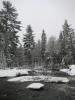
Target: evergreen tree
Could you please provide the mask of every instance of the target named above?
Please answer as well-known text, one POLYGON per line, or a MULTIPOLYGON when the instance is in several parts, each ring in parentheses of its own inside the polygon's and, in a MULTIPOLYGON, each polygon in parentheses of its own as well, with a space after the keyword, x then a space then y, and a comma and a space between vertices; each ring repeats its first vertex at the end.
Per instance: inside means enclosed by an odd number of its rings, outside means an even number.
POLYGON ((53 36, 51 36, 48 41, 48 42, 47 46, 48 50, 49 51, 51 56, 55 53, 56 47, 55 49, 56 42, 56 38, 53 36))
POLYGON ((38 42, 36 42, 34 50, 32 51, 32 55, 35 66, 40 65, 41 65, 41 41, 39 39, 38 42))
POLYGON ((47 47, 48 51, 48 59, 47 60, 49 64, 49 67, 52 69, 54 69, 56 65, 57 62, 58 64, 58 60, 57 51, 58 53, 57 48, 57 41, 55 37, 53 36, 51 36, 48 41, 47 47))
POLYGON ((9 61, 10 63, 12 59, 13 62, 11 63, 14 63, 14 58, 16 54, 16 51, 17 45, 19 41, 18 42, 18 38, 17 34, 20 29, 21 26, 20 25, 21 22, 19 21, 17 21, 18 13, 17 15, 16 10, 9 1, 3 1, 3 8, 0 12, 0 32, 4 33, 3 34, 4 39, 5 43, 5 47, 4 51, 8 65, 9 65, 9 61))
POLYGON ((63 34, 64 33, 60 32, 59 38, 58 41, 59 48, 58 46, 59 52, 58 51, 60 58, 60 62, 61 62, 63 57, 66 55, 65 44, 63 36, 63 34))
POLYGON ((16 52, 17 57, 16 58, 19 66, 23 66, 24 64, 24 49, 21 44, 20 45, 17 49, 17 54, 16 52))
POLYGON ((60 34, 59 38, 60 46, 60 53, 59 53, 62 57, 61 58, 62 60, 65 59, 65 64, 67 61, 67 65, 72 63, 72 60, 74 48, 74 44, 73 43, 75 40, 74 30, 71 28, 70 29, 70 24, 69 26, 67 20, 65 20, 65 22, 63 26, 63 30, 60 34))
POLYGON ((47 40, 45 31, 43 30, 41 38, 41 55, 43 63, 45 59, 46 46, 46 44, 47 40))
POLYGON ((24 43, 24 49, 25 61, 27 64, 31 64, 32 62, 32 50, 33 50, 35 45, 34 38, 33 33, 32 35, 33 31, 30 25, 28 25, 26 31, 26 35, 25 33, 23 41, 24 43))
POLYGON ((73 45, 72 41, 74 37, 74 31, 71 27, 70 29, 70 24, 69 26, 67 20, 65 20, 65 22, 63 26, 63 39, 65 47, 66 54, 71 52, 72 54, 73 45))

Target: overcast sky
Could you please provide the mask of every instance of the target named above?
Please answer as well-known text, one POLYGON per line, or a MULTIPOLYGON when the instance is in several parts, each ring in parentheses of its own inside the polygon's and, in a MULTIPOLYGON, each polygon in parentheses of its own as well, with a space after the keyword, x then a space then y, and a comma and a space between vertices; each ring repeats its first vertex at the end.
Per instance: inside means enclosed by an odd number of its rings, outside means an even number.
MULTIPOLYGON (((58 37, 59 34, 62 29, 62 25, 64 24, 64 20, 67 19, 69 23, 70 24, 71 24, 74 29, 75 27, 75 0, 8 0, 14 4, 12 5, 16 7, 14 8, 16 8, 18 13, 19 13, 19 17, 18 17, 21 22, 22 20, 23 29, 22 27, 22 32, 19 32, 19 36, 21 36, 20 41, 22 41, 23 34, 25 33, 26 26, 30 24, 31 25, 33 30, 34 30, 35 38, 35 40, 38 40, 41 36, 43 28, 46 32, 47 38, 51 37, 49 36, 54 36, 58 37)), ((2 7, 2 0, 0 0, 0 10, 2 7)))

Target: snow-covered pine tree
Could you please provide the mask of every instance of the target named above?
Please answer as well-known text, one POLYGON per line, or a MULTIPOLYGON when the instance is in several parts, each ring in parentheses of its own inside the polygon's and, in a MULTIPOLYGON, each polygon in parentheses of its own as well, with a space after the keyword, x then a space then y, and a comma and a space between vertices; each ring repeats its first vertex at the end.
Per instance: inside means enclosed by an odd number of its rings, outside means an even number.
POLYGON ((25 33, 23 41, 24 43, 24 50, 25 60, 25 64, 29 64, 28 65, 32 64, 32 55, 31 55, 33 48, 34 50, 35 44, 34 40, 33 31, 31 25, 28 25, 26 31, 26 35, 25 33))
POLYGON ((8 66, 9 66, 9 62, 14 61, 11 63, 14 63, 15 58, 16 54, 16 50, 18 42, 18 38, 17 34, 20 29, 21 26, 20 25, 21 22, 17 20, 18 14, 16 11, 16 10, 9 1, 3 1, 3 9, 1 9, 0 14, 0 32, 3 33, 5 44, 5 50, 4 51, 6 58, 8 66))
POLYGON ((59 38, 60 46, 60 54, 62 55, 62 59, 66 58, 65 59, 65 63, 66 61, 67 63, 68 64, 72 63, 73 52, 74 50, 74 46, 73 41, 75 44, 75 36, 74 31, 71 27, 70 29, 70 26, 67 21, 66 19, 65 22, 63 26, 63 30, 60 34, 59 38), (62 38, 61 36, 62 34, 62 38))
POLYGON ((47 39, 45 31, 43 29, 41 39, 41 52, 42 62, 44 63, 45 58, 46 46, 47 39))

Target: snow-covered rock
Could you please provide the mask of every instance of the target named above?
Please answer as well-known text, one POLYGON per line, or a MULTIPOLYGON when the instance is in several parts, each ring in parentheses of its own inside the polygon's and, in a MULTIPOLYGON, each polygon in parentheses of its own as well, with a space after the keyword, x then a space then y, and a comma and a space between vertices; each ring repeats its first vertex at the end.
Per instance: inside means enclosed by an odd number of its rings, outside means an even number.
POLYGON ((44 84, 40 83, 33 83, 29 85, 25 88, 34 89, 40 89, 44 87, 44 84))

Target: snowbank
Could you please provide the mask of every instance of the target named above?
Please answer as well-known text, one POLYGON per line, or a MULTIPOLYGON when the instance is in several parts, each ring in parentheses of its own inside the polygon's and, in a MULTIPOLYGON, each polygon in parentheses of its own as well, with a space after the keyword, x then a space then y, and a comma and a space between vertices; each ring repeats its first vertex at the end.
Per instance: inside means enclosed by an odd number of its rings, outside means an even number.
POLYGON ((69 75, 74 76, 75 74, 75 65, 68 65, 70 66, 69 69, 61 69, 60 71, 67 73, 69 75))
POLYGON ((44 87, 44 84, 40 83, 33 83, 29 85, 25 88, 36 89, 40 89, 44 87))
POLYGON ((6 70, 0 69, 0 77, 14 77, 18 75, 19 73, 20 75, 24 74, 28 75, 29 73, 28 74, 29 69, 19 69, 13 68, 15 69, 4 69, 6 70))
POLYGON ((44 76, 23 76, 19 77, 8 79, 9 82, 21 82, 34 81, 38 81, 51 82, 61 82, 65 83, 69 82, 69 79, 67 78, 62 77, 58 77, 44 76))
POLYGON ((69 74, 70 70, 71 69, 60 69, 61 72, 65 72, 65 73, 69 74))
POLYGON ((70 69, 75 69, 75 65, 69 65, 70 67, 70 69))
POLYGON ((70 65, 70 73, 69 74, 73 76, 74 74, 75 76, 75 65, 70 65))

